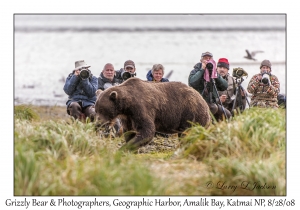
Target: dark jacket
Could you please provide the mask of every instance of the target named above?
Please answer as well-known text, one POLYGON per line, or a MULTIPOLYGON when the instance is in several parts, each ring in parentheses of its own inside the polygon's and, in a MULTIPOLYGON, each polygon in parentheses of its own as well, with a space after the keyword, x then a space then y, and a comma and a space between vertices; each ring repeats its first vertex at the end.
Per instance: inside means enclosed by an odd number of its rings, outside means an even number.
POLYGON ((111 86, 115 86, 120 84, 121 82, 122 84, 122 80, 116 78, 116 76, 114 77, 112 81, 111 81, 105 77, 104 77, 103 73, 101 73, 98 79, 98 89, 104 90, 111 86))
POLYGON ((121 76, 124 71, 124 69, 122 68, 119 70, 115 70, 116 74, 115 78, 118 79, 121 83, 125 80, 122 79, 122 76, 121 76))
MULTIPOLYGON (((114 71, 116 72, 116 74, 115 78, 119 80, 120 82, 121 83, 125 81, 122 77, 122 75, 125 71, 124 68, 122 68, 119 70, 114 71)), ((135 72, 133 77, 136 76, 136 72, 135 72)))
POLYGON ((92 75, 87 79, 83 80, 78 76, 77 76, 72 73, 66 78, 66 81, 63 89, 65 93, 69 96, 66 105, 69 106, 71 102, 75 102, 82 101, 82 107, 91 106, 89 105, 94 105, 96 101, 96 95, 95 93, 97 89, 98 85, 98 78, 92 75))
MULTIPOLYGON (((152 76, 151 70, 149 70, 146 76, 147 80, 150 81, 154 81, 153 78, 153 74, 152 76)), ((162 78, 160 82, 168 82, 170 81, 166 78, 162 78)))
MULTIPOLYGON (((204 74, 205 70, 201 68, 202 64, 203 63, 197 63, 194 67, 194 68, 190 73, 188 81, 189 86, 193 87, 193 88, 199 92, 206 101, 207 102, 211 103, 213 102, 217 102, 218 100, 217 101, 218 96, 216 91, 213 87, 213 83, 211 82, 206 82, 204 79, 204 74), (212 98, 212 101, 209 101, 209 93, 212 87, 213 91, 212 98)), ((223 91, 227 89, 228 87, 227 81, 224 79, 218 74, 217 73, 217 78, 213 79, 215 80, 215 84, 218 91, 223 91)))

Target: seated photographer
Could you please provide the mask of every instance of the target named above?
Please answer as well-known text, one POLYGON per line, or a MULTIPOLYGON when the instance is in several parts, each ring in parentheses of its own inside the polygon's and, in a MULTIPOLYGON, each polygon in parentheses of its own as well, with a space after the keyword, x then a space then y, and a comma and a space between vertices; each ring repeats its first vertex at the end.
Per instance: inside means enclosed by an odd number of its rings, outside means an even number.
MULTIPOLYGON (((228 84, 228 88, 226 90, 222 91, 218 91, 220 97, 220 101, 221 101, 224 107, 230 111, 232 111, 233 106, 236 95, 236 89, 237 85, 235 80, 229 73, 229 64, 228 59, 224 58, 220 58, 217 65, 217 69, 218 73, 222 76, 222 78, 226 80, 228 84)), ((241 102, 238 102, 243 104, 239 105, 240 104, 235 105, 235 108, 239 107, 243 107, 242 111, 245 109, 246 105, 246 94, 245 92, 241 90, 241 102)))
POLYGON ((154 64, 151 70, 149 70, 146 76, 146 77, 148 81, 159 82, 169 82, 169 80, 165 78, 163 78, 164 72, 164 68, 162 64, 154 64))
POLYGON ((220 104, 217 103, 219 100, 217 91, 225 91, 228 87, 227 81, 220 76, 217 72, 216 68, 216 64, 213 59, 213 55, 209 52, 204 52, 206 53, 202 53, 200 62, 195 65, 193 70, 190 73, 188 81, 188 84, 200 93, 207 103, 209 107, 211 112, 215 117, 217 121, 223 119, 223 114, 228 120, 231 116, 231 113, 225 108, 220 104))
POLYGON ((66 102, 67 108, 67 113, 71 116, 84 122, 85 122, 86 117, 89 117, 93 122, 96 114, 94 106, 96 99, 96 94, 95 94, 98 85, 98 81, 97 77, 93 76, 88 68, 91 67, 86 64, 84 60, 80 60, 75 62, 75 68, 72 73, 70 73, 66 80, 65 84, 63 89, 68 96, 68 101, 66 102))
POLYGON ((114 66, 110 63, 106 63, 98 79, 98 89, 104 90, 112 86, 118 85, 123 81, 119 79, 118 80, 115 74, 114 66))
POLYGON ((119 69, 121 70, 116 70, 116 78, 120 80, 122 82, 123 82, 128 79, 132 77, 136 76, 136 70, 135 63, 131 60, 126 60, 124 64, 124 68, 119 69))
POLYGON ((263 60, 260 66, 260 73, 253 76, 250 81, 247 88, 248 92, 252 94, 251 99, 250 106, 265 107, 278 108, 278 101, 277 97, 280 91, 280 84, 278 79, 275 75, 271 74, 271 62, 268 60, 263 60))

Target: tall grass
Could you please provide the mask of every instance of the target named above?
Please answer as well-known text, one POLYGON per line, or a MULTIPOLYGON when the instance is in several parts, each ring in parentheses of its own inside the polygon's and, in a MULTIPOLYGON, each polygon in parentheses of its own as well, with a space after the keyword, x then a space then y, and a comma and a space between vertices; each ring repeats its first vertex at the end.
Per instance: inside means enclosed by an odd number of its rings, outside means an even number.
POLYGON ((30 121, 39 119, 39 115, 32 109, 32 106, 28 105, 18 105, 20 106, 15 106, 14 109, 14 114, 15 118, 20 119, 28 120, 30 121))
POLYGON ((253 108, 245 111, 243 114, 235 117, 230 123, 222 122, 206 130, 196 125, 188 131, 188 134, 183 141, 183 146, 179 154, 184 157, 191 157, 204 163, 209 166, 207 175, 203 178, 203 182, 211 182, 216 186, 211 189, 204 188, 207 194, 216 195, 286 195, 285 183, 286 135, 286 129, 285 110, 281 109, 267 109, 253 108), (217 183, 224 183, 231 186, 239 186, 239 188, 233 192, 229 190, 219 190, 217 183), (269 186, 276 186, 275 189, 269 190, 255 188, 255 183, 260 186, 265 184, 269 186), (249 183, 248 188, 252 186, 253 190, 245 189, 242 185, 247 182, 249 183))
MULTIPOLYGON (((15 106, 14 149, 14 195, 21 195, 282 195, 286 195, 285 170, 285 131, 285 112, 281 109, 249 109, 229 122, 221 122, 206 129, 196 125, 186 131, 186 136, 182 139, 173 136, 168 139, 156 138, 148 145, 139 149, 143 154, 126 153, 117 151, 123 142, 123 138, 105 138, 95 132, 95 124, 71 120, 63 120, 58 118, 44 119, 40 118, 36 108, 25 106, 21 107, 15 106), (238 186, 235 190, 229 189, 220 189, 223 186, 238 186), (261 186, 270 187, 262 190, 261 186), (248 189, 244 188, 247 182, 248 189)), ((51 113, 52 117, 58 115, 51 113)))
POLYGON ((16 119, 15 124, 15 195, 147 195, 160 194, 162 185, 152 176, 149 170, 138 161, 131 156, 127 156, 117 152, 117 141, 109 140, 101 140, 96 134, 92 123, 84 124, 78 121, 69 124, 63 121, 59 122, 50 121, 32 124, 28 124, 27 121, 16 119))

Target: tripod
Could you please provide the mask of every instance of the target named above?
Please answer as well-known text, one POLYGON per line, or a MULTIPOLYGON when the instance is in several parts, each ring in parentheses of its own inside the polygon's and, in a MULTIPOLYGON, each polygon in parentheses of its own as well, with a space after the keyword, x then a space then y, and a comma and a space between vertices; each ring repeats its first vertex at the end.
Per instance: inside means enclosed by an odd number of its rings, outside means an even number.
MULTIPOLYGON (((212 84, 213 84, 213 88, 214 88, 217 94, 218 99, 219 99, 222 110, 225 116, 226 120, 228 120, 228 117, 224 109, 222 102, 221 102, 219 94, 215 84, 215 80, 212 78, 210 79, 212 84)), ((211 94, 212 94, 212 89, 210 93, 211 94)), ((211 95, 209 96, 211 97, 211 95)))
POLYGON ((243 103, 243 97, 241 93, 243 92, 246 95, 244 96, 247 102, 249 107, 250 107, 250 104, 247 97, 246 93, 244 89, 241 85, 241 83, 245 80, 241 77, 242 78, 237 78, 236 76, 236 81, 237 87, 235 91, 235 96, 231 112, 233 116, 234 112, 234 109, 238 109, 242 112, 246 107, 246 104, 243 103))
MULTIPOLYGON (((213 101, 212 99, 213 89, 215 90, 218 98, 220 102, 220 105, 225 116, 226 120, 228 120, 228 117, 223 106, 222 102, 221 102, 219 94, 217 89, 216 86, 214 78, 211 78, 211 71, 209 72, 210 74, 210 81, 209 85, 210 83, 209 92, 209 103, 212 103, 213 101)), ((207 84, 206 82, 203 90, 201 94, 203 97, 204 92, 207 88, 207 84)), ((219 105, 217 104, 216 104, 217 106, 219 105)))

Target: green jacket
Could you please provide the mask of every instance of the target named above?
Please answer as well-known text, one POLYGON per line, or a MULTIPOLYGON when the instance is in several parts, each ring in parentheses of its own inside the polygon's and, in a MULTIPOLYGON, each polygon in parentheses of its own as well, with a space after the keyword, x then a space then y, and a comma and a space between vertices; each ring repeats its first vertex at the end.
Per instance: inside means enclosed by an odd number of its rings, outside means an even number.
MULTIPOLYGON (((190 73, 188 81, 189 86, 193 87, 196 91, 197 90, 208 103, 217 102, 218 95, 215 89, 212 85, 213 85, 212 82, 206 82, 204 79, 204 74, 205 70, 201 69, 202 63, 197 63, 194 67, 194 68, 190 73), (212 101, 209 101, 209 93, 211 88, 213 88, 212 101)), ((215 80, 215 84, 218 91, 224 91, 228 88, 228 84, 226 80, 222 78, 219 74, 217 74, 217 78, 213 79, 215 80)))

